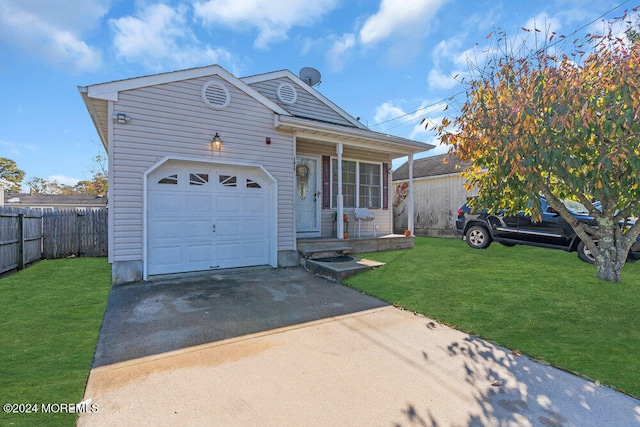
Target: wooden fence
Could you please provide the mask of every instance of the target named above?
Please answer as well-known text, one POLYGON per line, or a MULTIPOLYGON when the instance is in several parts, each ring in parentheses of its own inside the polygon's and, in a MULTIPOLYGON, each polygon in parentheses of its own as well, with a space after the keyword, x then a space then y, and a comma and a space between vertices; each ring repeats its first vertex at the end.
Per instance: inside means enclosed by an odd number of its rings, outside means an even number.
POLYGON ((0 211, 0 274, 15 269, 22 269, 28 264, 34 261, 41 259, 42 249, 42 215, 39 211, 4 208, 0 211))
POLYGON ((44 211, 33 209, 0 208, 0 274, 7 271, 24 268, 28 264, 41 258, 48 259, 63 258, 72 256, 91 257, 100 257, 107 256, 107 224, 108 212, 106 208, 97 210, 86 211, 68 210, 44 211))

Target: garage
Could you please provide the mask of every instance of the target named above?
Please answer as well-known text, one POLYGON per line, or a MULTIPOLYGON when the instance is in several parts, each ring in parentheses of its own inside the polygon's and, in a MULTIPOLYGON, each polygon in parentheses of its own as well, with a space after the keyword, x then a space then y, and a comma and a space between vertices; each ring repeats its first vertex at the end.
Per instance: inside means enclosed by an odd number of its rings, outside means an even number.
POLYGON ((234 165, 222 165, 194 162, 175 161, 169 160, 147 175, 147 266, 149 275, 174 273, 273 264, 271 239, 275 234, 271 224, 275 217, 275 205, 272 195, 273 182, 271 177, 260 168, 234 165))

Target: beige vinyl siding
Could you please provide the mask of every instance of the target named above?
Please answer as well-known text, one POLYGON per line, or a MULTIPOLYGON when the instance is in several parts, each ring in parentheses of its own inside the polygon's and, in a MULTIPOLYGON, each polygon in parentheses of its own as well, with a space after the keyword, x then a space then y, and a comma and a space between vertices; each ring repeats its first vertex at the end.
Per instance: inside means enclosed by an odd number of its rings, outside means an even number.
MULTIPOLYGON (((388 163, 391 167, 391 162, 388 154, 374 151, 370 151, 344 146, 343 155, 344 159, 375 163, 388 163)), ((308 141, 297 140, 297 153, 302 154, 323 156, 337 157, 335 145, 308 141)), ((392 192, 391 177, 389 177, 389 210, 379 209, 372 210, 376 215, 376 225, 380 228, 376 231, 378 236, 393 233, 392 212, 391 206, 392 200, 392 192)), ((322 209, 321 214, 321 235, 325 238, 332 238, 336 237, 333 229, 332 212, 336 209, 322 209)), ((357 221, 355 221, 354 212, 354 208, 345 208, 344 212, 348 217, 349 237, 357 237, 357 221)), ((362 223, 362 237, 366 236, 371 234, 370 225, 362 223)))
POLYGON ((296 116, 314 119, 353 127, 353 124, 322 102, 310 94, 305 90, 288 78, 282 78, 256 83, 252 83, 250 86, 291 113, 296 116), (280 101, 277 96, 277 92, 278 88, 281 83, 286 83, 290 84, 296 89, 297 95, 297 101, 293 104, 286 104, 280 101))
POLYGON ((114 217, 114 236, 113 261, 141 260, 143 243, 143 184, 144 172, 166 156, 188 157, 197 159, 261 164, 278 182, 278 250, 293 250, 293 176, 292 172, 293 154, 292 136, 273 129, 273 112, 230 84, 224 83, 229 90, 231 98, 231 104, 224 110, 214 110, 205 105, 199 93, 204 83, 217 77, 188 80, 121 92, 118 101, 114 103, 114 111, 127 114, 132 119, 126 124, 114 123, 113 168, 110 173, 114 196, 110 203, 110 209, 114 217), (221 152, 212 152, 209 142, 217 131, 224 142, 221 152), (271 144, 266 146, 265 137, 271 137, 271 144))
MULTIPOLYGON (((414 179, 414 231, 416 235, 429 236, 456 236, 455 225, 458 208, 466 201, 467 197, 474 195, 474 192, 467 192, 464 188, 465 180, 456 174, 414 179)), ((395 219, 394 230, 399 233, 407 229, 407 208, 405 199, 395 210, 395 219)), ((392 196, 395 196, 395 188, 401 182, 393 182, 392 196)), ((390 202, 394 199, 390 198, 390 202)))

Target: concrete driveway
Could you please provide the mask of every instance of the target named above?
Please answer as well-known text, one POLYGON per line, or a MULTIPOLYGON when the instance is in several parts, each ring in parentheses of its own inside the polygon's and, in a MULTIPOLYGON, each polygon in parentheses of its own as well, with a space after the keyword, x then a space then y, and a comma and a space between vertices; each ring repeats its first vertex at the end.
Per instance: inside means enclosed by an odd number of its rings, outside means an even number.
POLYGON ((438 426, 640 426, 640 401, 532 360, 362 294, 299 269, 253 269, 116 287, 112 289, 85 397, 97 406, 97 412, 80 414, 79 426, 272 425, 318 426, 323 425, 438 426))

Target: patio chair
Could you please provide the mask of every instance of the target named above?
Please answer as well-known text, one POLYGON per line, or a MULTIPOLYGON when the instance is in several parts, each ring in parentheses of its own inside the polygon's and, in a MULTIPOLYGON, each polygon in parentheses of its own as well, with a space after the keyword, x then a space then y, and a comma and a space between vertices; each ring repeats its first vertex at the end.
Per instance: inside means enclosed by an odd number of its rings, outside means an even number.
POLYGON ((354 212, 355 219, 358 221, 358 237, 360 237, 361 225, 361 221, 367 221, 372 223, 373 227, 373 234, 376 238, 376 228, 375 217, 376 219, 375 213, 371 212, 368 208, 356 208, 354 212))

